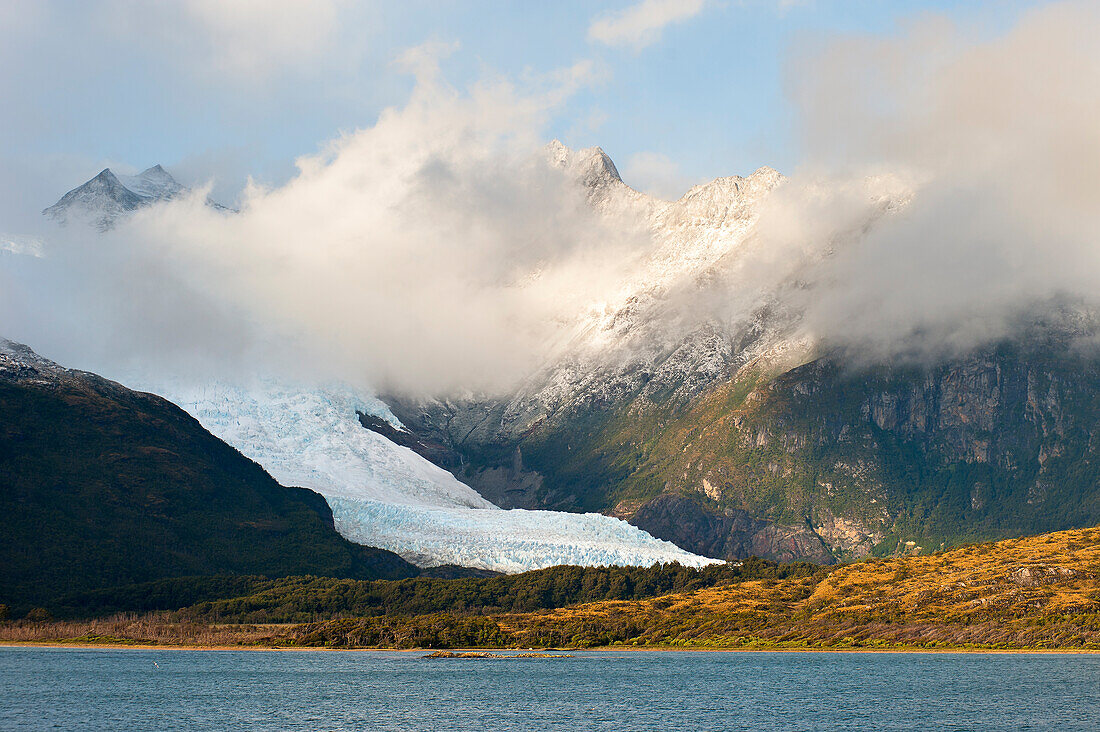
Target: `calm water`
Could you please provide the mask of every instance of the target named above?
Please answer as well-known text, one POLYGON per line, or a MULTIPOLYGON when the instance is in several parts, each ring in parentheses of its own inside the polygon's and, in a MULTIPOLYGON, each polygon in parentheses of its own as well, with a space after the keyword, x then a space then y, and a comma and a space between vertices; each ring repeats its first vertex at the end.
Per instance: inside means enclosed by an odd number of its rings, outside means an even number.
POLYGON ((266 730, 616 730, 972 730, 1007 729, 1100 730, 1100 655, 988 655, 594 652, 570 659, 486 660, 424 660, 412 653, 170 651, 0 648, 0 729, 164 730, 169 729, 266 730))

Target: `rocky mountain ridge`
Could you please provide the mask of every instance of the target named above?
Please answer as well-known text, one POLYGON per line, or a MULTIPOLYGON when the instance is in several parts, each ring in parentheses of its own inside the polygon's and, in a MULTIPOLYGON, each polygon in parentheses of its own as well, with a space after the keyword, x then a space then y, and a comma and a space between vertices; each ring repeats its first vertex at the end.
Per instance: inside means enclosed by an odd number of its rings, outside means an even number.
MULTIPOLYGON (((140 208, 189 193, 190 189, 179 183, 158 163, 134 176, 117 175, 110 168, 106 168, 90 180, 66 193, 55 203, 42 211, 43 215, 63 225, 75 218, 86 220, 101 232, 111 229, 119 219, 128 215, 140 208)), ((207 205, 219 210, 228 211, 226 207, 207 198, 207 205)))
MULTIPOLYGON (((430 396, 394 393, 385 399, 406 434, 360 418, 362 425, 427 457, 499 507, 599 512, 628 520, 651 534, 695 553, 729 560, 755 553, 773 559, 809 559, 824 563, 876 553, 918 553, 959 542, 1060 529, 1100 520, 1093 469, 1091 420, 1100 421, 1100 408, 1091 397, 1096 357, 1077 347, 1097 333, 1095 316, 1054 307, 1038 314, 1039 322, 1055 312, 1061 319, 975 351, 920 364, 896 363, 854 370, 850 355, 819 340, 802 326, 802 306, 808 293, 796 267, 786 279, 759 286, 741 271, 769 242, 760 232, 761 218, 786 180, 770 167, 696 186, 676 201, 664 201, 631 189, 600 147, 574 151, 555 141, 545 150, 548 161, 569 173, 596 212, 648 232, 651 248, 615 291, 578 314, 560 348, 518 388, 505 395, 430 396)), ((866 219, 851 223, 853 241, 908 206, 910 193, 892 181, 867 185, 866 219)), ((848 242, 839 239, 817 249, 824 258, 848 242)))
MULTIPOLYGON (((676 202, 659 201, 629 188, 599 148, 576 152, 552 145, 550 157, 590 190, 589 202, 609 215, 643 217, 654 238, 653 253, 615 301, 583 318, 568 346, 514 393, 503 397, 448 399, 392 398, 394 411, 413 432, 453 450, 446 467, 499 505, 600 511, 629 519, 644 529, 699 554, 734 559, 750 554, 825 562, 877 553, 916 553, 952 543, 1079 526, 1098 521, 1096 483, 1085 477, 1093 462, 1057 462, 1060 458, 1092 449, 1090 420, 1100 418, 1091 396, 1095 360, 1051 329, 1035 328, 1015 339, 919 368, 886 365, 854 374, 846 357, 802 331, 796 280, 756 295, 755 304, 732 311, 699 309, 697 303, 729 297, 729 275, 757 245, 755 228, 768 198, 785 180, 766 167, 746 178, 724 178, 693 188, 676 202), (1066 407, 1080 411, 1075 434, 1057 438, 1066 427, 1066 407), (1039 499, 1053 480, 1071 485, 1043 504, 1039 499), (958 510, 959 490, 974 506, 958 510), (974 466, 992 466, 994 473, 979 475, 974 466)), ((853 237, 907 206, 907 191, 883 185, 868 205, 869 217, 853 237)))

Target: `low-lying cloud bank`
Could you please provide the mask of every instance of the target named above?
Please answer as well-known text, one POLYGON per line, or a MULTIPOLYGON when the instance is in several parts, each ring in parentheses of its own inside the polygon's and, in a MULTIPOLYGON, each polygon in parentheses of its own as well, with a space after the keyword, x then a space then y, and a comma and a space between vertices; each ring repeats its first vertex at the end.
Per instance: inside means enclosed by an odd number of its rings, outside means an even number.
POLYGON ((402 60, 419 78, 407 105, 385 111, 375 125, 332 141, 321 154, 298 160, 299 174, 282 188, 247 188, 238 214, 227 215, 203 206, 205 192, 141 210, 100 237, 77 227, 51 232, 48 258, 37 262, 9 262, 8 272, 21 286, 5 289, 3 328, 14 337, 33 331, 41 348, 79 363, 126 362, 215 360, 217 368, 249 360, 389 387, 443 392, 499 389, 524 376, 595 293, 620 281, 649 243, 636 222, 610 220, 593 211, 570 173, 549 163, 540 134, 549 112, 587 78, 587 66, 569 68, 522 91, 504 82, 485 82, 461 94, 438 76, 437 55, 448 50, 434 46, 415 50, 402 60))
MULTIPOLYGON (((0 251, 0 332, 30 341, 47 354, 111 371, 111 365, 162 363, 182 371, 251 362, 392 388, 440 393, 508 390, 539 365, 590 303, 608 300, 654 245, 642 222, 597 214, 569 173, 546 163, 544 122, 590 72, 583 64, 523 89, 495 80, 460 93, 440 79, 435 48, 409 55, 419 83, 406 106, 385 111, 375 125, 335 140, 320 155, 300 160, 298 176, 279 189, 248 188, 239 215, 223 215, 202 205, 203 194, 144 210, 102 238, 71 228, 49 234, 42 258, 0 251)), ((791 64, 792 93, 801 113, 807 162, 769 201, 742 259, 730 266, 719 304, 722 317, 737 320, 765 293, 785 288, 809 335, 871 358, 955 353, 1005 335, 1028 307, 1062 296, 1093 304, 1100 289, 1100 60, 1094 49, 1100 18, 1090 5, 1059 4, 1031 12, 1002 34, 978 39, 941 19, 928 18, 891 37, 830 39, 791 64)), ((713 296, 697 317, 714 317, 713 296)))
POLYGON ((1057 297, 1080 298, 1095 306, 1100 288, 1100 134, 1095 122, 1100 116, 1100 58, 1094 42, 1100 32, 1100 12, 1095 5, 1070 3, 1031 11, 1003 35, 974 43, 963 30, 935 17, 913 24, 898 39, 856 38, 831 42, 795 69, 794 96, 802 105, 810 164, 833 175, 888 175, 911 190, 903 210, 880 219, 866 234, 848 240, 816 272, 817 285, 806 326, 822 337, 859 347, 872 357, 888 357, 902 352, 955 352, 1008 334, 1024 310, 1057 297))

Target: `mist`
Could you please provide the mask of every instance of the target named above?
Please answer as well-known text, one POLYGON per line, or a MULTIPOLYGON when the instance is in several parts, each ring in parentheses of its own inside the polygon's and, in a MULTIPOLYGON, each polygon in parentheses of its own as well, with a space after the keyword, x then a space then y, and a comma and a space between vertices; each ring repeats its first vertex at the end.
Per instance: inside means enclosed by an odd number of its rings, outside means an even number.
POLYGON ((385 110, 374 125, 331 141, 319 154, 297 160, 298 172, 286 185, 271 189, 252 184, 242 193, 239 214, 225 214, 203 205, 207 191, 142 209, 102 236, 76 225, 43 229, 49 240, 43 258, 6 258, 2 331, 67 362, 116 374, 140 366, 176 373, 235 373, 250 366, 364 383, 380 388, 432 393, 493 392, 508 388, 537 365, 594 296, 621 283, 651 243, 638 222, 608 218, 593 210, 570 172, 550 164, 541 132, 549 112, 587 78, 583 63, 518 89, 507 81, 491 80, 460 91, 442 81, 437 60, 450 49, 433 45, 412 50, 401 61, 417 75, 417 85, 405 106, 385 110))
POLYGON ((761 224, 761 233, 812 270, 799 275, 812 283, 805 304, 805 328, 815 336, 871 360, 949 357, 1011 335, 1025 315, 1054 301, 1075 300, 1095 308, 1100 285, 1100 68, 1095 42, 1100 32, 1100 14, 1094 4, 1059 4, 1030 12, 1003 34, 974 42, 975 32, 932 16, 915 21, 897 37, 833 39, 794 62, 790 70, 792 94, 800 106, 806 161, 761 224), (861 215, 849 192, 863 185, 866 212, 861 215), (805 217, 808 198, 832 214, 805 217))
MULTIPOLYGON (((462 90, 448 86, 438 67, 444 48, 428 45, 403 58, 418 84, 405 104, 385 110, 374 125, 340 136, 317 154, 297 160, 298 173, 274 189, 252 184, 240 196, 240 213, 228 215, 202 205, 206 192, 142 210, 107 234, 43 227, 35 256, 0 250, 0 331, 69 364, 114 374, 136 365, 189 374, 275 370, 425 394, 506 393, 553 355, 592 303, 611 301, 655 246, 645 222, 596 211, 568 171, 547 164, 545 130, 557 107, 591 78, 585 63, 521 85, 491 78, 462 90)), ((1010 335, 1023 314, 1058 299, 1100 306, 1100 68, 1098 11, 1083 4, 1060 4, 1032 11, 1005 32, 981 34, 928 15, 888 37, 823 38, 789 61, 789 93, 797 110, 804 162, 768 200, 748 244, 724 268, 719 287, 675 310, 677 328, 689 329, 706 319, 742 320, 769 294, 781 293, 801 315, 799 335, 867 360, 950 357, 1010 335)))

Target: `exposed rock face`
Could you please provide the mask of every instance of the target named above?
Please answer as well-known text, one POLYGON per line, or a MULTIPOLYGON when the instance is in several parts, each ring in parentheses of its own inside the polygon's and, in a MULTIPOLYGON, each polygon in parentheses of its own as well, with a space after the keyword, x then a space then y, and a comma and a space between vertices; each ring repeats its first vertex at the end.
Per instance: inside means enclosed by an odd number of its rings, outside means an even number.
POLYGON ((1059 583, 1071 580, 1079 576, 1079 572, 1073 568, 1039 564, 1021 567, 1010 574, 1010 581, 1022 587, 1035 587, 1059 583))
POLYGON ((827 508, 821 508, 816 512, 821 522, 814 527, 816 533, 827 545, 844 551, 855 558, 864 558, 870 555, 872 550, 884 537, 882 532, 868 527, 858 520, 835 515, 827 508))
POLYGON ((118 218, 146 204, 148 199, 128 189, 108 167, 81 186, 66 193, 61 199, 51 206, 43 210, 44 215, 63 224, 73 215, 86 215, 101 232, 109 229, 118 218))
POLYGON ((663 494, 643 504, 631 518, 631 522, 655 536, 672 542, 695 553, 730 561, 753 555, 777 561, 807 560, 823 564, 831 564, 835 561, 820 537, 807 527, 785 526, 751 518, 746 511, 732 510, 722 513, 706 509, 701 503, 688 497, 672 494, 663 494))
POLYGON ((436 441, 424 440, 405 429, 399 429, 380 417, 356 411, 357 418, 362 426, 385 437, 398 445, 409 448, 429 461, 448 469, 452 469, 458 466, 458 455, 444 445, 436 441))

